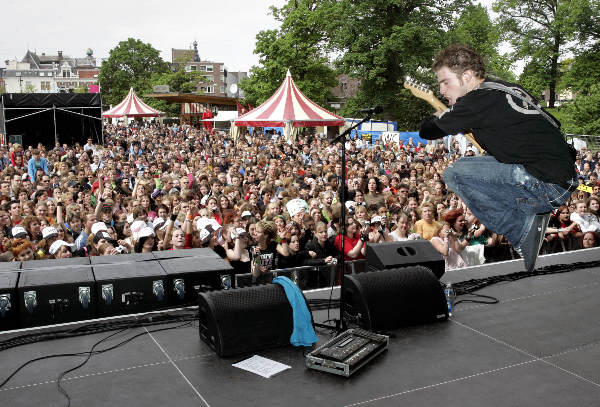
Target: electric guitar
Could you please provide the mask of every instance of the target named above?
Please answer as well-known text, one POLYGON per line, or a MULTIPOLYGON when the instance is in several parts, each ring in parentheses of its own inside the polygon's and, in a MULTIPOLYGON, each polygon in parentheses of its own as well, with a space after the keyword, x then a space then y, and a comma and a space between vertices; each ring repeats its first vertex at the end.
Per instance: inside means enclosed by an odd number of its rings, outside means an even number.
MULTIPOLYGON (((427 86, 421 83, 416 82, 413 78, 407 77, 404 83, 404 88, 408 89, 413 95, 418 98, 426 101, 437 111, 443 111, 447 110, 447 106, 436 97, 431 89, 427 86)), ((472 133, 463 133, 470 143, 478 149, 481 154, 484 150, 475 140, 472 133)))

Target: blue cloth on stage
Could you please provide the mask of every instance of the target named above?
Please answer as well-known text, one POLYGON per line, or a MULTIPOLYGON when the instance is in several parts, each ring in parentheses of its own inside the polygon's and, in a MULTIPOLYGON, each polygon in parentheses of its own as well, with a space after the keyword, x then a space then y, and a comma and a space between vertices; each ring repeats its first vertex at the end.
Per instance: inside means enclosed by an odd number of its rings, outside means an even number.
POLYGON ((311 315, 306 304, 306 302, 298 286, 286 277, 280 276, 273 279, 273 283, 281 285, 284 289, 289 302, 293 311, 293 331, 290 340, 291 344, 295 346, 312 346, 318 339, 313 328, 311 315))

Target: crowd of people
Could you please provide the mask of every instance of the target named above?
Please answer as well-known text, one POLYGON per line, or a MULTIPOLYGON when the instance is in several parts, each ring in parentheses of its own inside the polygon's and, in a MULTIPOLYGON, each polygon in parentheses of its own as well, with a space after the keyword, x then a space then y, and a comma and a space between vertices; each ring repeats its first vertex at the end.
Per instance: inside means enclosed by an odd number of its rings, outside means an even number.
MULTIPOLYGON (((53 149, 15 144, 0 147, 0 234, 0 260, 23 261, 38 259, 110 255, 202 247, 212 248, 232 265, 236 273, 251 273, 256 280, 270 270, 310 265, 332 265, 340 258, 343 239, 345 261, 365 258, 366 243, 427 239, 445 257, 447 269, 515 257, 505 239, 482 225, 454 193, 448 190, 441 176, 447 166, 465 155, 479 154, 472 146, 462 150, 458 141, 425 144, 409 142, 385 145, 379 140, 371 145, 359 138, 346 143, 346 182, 342 182, 341 144, 332 144, 321 134, 305 134, 290 143, 276 133, 243 135, 234 141, 225 132, 209 132, 186 125, 165 126, 155 123, 105 125, 102 144, 90 139, 83 145, 56 144, 53 149), (346 188, 346 235, 341 236, 341 187, 346 188)), ((597 174, 600 154, 583 149, 576 163, 581 189, 575 191, 568 204, 559 208, 551 218, 542 251, 551 252, 593 247, 600 245, 600 185, 597 174)))

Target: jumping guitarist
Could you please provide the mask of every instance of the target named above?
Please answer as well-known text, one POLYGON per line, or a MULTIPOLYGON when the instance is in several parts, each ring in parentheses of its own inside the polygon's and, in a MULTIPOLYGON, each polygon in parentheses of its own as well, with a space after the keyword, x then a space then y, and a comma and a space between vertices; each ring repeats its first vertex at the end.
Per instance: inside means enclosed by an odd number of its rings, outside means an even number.
POLYGON ((526 270, 530 272, 534 269, 551 211, 565 203, 576 186, 576 175, 574 165, 574 157, 559 129, 560 123, 540 108, 535 99, 518 85, 486 79, 482 57, 468 46, 453 44, 443 50, 436 56, 432 68, 436 73, 441 93, 448 101, 449 109, 437 112, 421 122, 420 137, 427 139, 437 139, 471 129, 476 140, 489 155, 465 157, 450 165, 442 176, 449 189, 457 193, 478 219, 494 232, 505 235, 524 260, 526 270))

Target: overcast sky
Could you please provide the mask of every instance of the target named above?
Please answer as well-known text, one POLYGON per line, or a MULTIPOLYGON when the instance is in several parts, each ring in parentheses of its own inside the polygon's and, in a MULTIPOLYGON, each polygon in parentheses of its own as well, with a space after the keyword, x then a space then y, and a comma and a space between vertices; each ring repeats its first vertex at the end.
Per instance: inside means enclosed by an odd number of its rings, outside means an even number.
POLYGON ((261 30, 279 27, 277 23, 269 13, 269 6, 286 4, 284 0, 228 0, 206 1, 180 0, 102 0, 98 1, 78 0, 62 0, 58 2, 49 0, 1 0, 2 18, 0 25, 0 67, 8 59, 21 59, 28 49, 49 55, 56 55, 58 50, 71 57, 84 57, 88 48, 92 49, 96 58, 106 58, 110 49, 114 48, 121 41, 131 37, 142 40, 160 51, 163 59, 171 62, 171 48, 190 48, 194 40, 198 40, 198 47, 201 59, 224 63, 230 71, 247 71, 259 61, 253 53, 256 34, 261 30))
MULTIPOLYGON (((201 59, 224 63, 230 71, 247 71, 259 61, 253 53, 256 35, 260 30, 277 28, 278 24, 269 13, 269 5, 282 6, 286 0, 228 0, 206 1, 180 0, 102 0, 92 2, 88 0, 62 0, 58 2, 49 0, 1 0, 2 18, 0 25, 0 66, 4 66, 4 60, 21 59, 29 48, 39 54, 56 55, 58 50, 71 57, 84 57, 88 48, 92 49, 96 58, 106 58, 110 49, 114 48, 121 41, 131 37, 142 40, 160 51, 164 60, 171 61, 171 48, 190 48, 197 39, 201 59)), ((487 6, 492 0, 478 0, 487 6)))

